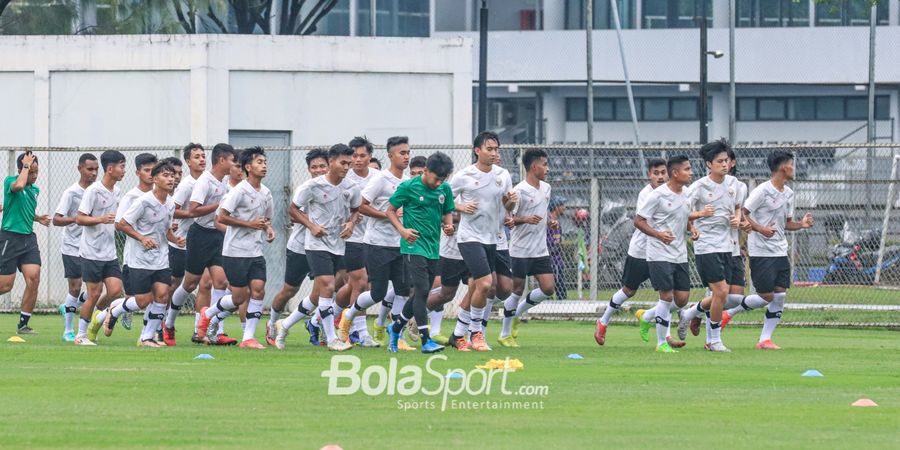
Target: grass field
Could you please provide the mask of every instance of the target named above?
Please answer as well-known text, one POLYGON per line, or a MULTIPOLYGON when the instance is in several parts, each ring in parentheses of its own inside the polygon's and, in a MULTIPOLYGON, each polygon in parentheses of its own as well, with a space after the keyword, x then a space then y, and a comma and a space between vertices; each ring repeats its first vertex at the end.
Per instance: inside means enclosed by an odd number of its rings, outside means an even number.
MULTIPOLYGON (((900 334, 885 330, 779 329, 774 336, 784 351, 764 352, 753 349, 758 328, 730 328, 723 334, 732 354, 712 354, 702 351, 694 337, 680 354, 659 354, 638 338, 636 326, 611 326, 606 347, 600 348, 592 341, 592 323, 533 321, 521 327, 520 349, 498 349, 488 354, 445 352, 448 360, 435 361, 433 366, 443 372, 454 367, 468 371, 490 358, 520 358, 526 369, 508 375, 507 387, 548 386, 547 396, 527 397, 527 401, 544 401, 542 410, 440 410, 440 397, 384 395, 327 396, 328 382, 320 373, 328 368, 333 354, 305 343, 306 332, 296 327, 285 352, 198 347, 190 344, 166 349, 136 349, 137 331, 119 330, 95 348, 79 348, 59 342, 60 316, 36 316, 31 324, 42 333, 22 344, 0 343, 0 448, 78 447, 83 448, 316 448, 334 442, 346 449, 400 448, 626 448, 694 445, 739 448, 896 448, 900 421, 900 334), (400 411, 397 401, 436 401, 436 409, 400 411), (880 404, 875 408, 850 407, 850 403, 865 396, 880 404), (808 369, 820 370, 825 378, 800 377, 808 369), (211 353, 215 361, 192 361, 198 353, 211 353), (584 355, 584 360, 567 359, 569 353, 584 355)), ((387 365, 392 356, 385 350, 354 349, 347 353, 362 358, 362 366, 387 365)), ((397 355, 398 365, 424 365, 426 357, 418 352, 397 355)), ((459 395, 456 400, 523 400, 494 391, 490 396, 459 395)), ((16 316, 3 315, 1 329, 10 334, 16 316)), ((498 327, 493 323, 487 333, 493 343, 498 327)), ((425 387, 434 388, 437 379, 426 378, 425 387)), ((184 330, 189 329, 189 317, 178 321, 184 330)))

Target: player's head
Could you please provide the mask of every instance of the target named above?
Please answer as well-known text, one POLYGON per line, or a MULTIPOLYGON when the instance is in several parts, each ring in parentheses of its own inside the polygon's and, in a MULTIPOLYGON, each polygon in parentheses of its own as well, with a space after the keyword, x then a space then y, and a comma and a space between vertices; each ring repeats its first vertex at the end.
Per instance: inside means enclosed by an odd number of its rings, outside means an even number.
POLYGON ((152 171, 158 162, 158 158, 154 155, 149 153, 141 153, 135 157, 135 164, 136 174, 138 177, 140 184, 148 187, 152 185, 153 181, 152 171))
POLYGON ((348 145, 352 150, 352 161, 353 169, 359 171, 364 170, 367 168, 373 153, 373 145, 364 135, 363 137, 357 136, 350 141, 348 145))
POLYGON ((667 164, 665 159, 659 158, 650 158, 647 162, 647 176, 652 188, 654 189, 667 182, 668 178, 667 164))
POLYGON ((703 145, 700 149, 700 154, 706 165, 708 172, 712 175, 725 176, 730 169, 730 158, 728 154, 730 147, 724 138, 703 145))
POLYGON ((105 174, 109 176, 116 181, 120 181, 124 176, 125 172, 126 158, 121 152, 114 150, 108 150, 101 153, 100 162, 105 174))
POLYGON ((692 179, 692 170, 689 158, 683 155, 677 155, 669 158, 666 165, 669 178, 670 179, 683 186, 690 184, 692 179))
POLYGON ((736 156, 733 149, 729 146, 728 152, 730 169, 729 170, 729 175, 736 176, 738 173, 736 156))
POLYGON ((539 149, 530 149, 525 152, 522 158, 523 165, 527 173, 534 175, 539 180, 545 180, 549 169, 549 157, 546 151, 539 149))
POLYGON ((426 167, 427 161, 426 157, 420 155, 412 158, 409 163, 410 175, 412 177, 421 175, 424 171, 426 167))
POLYGON ((305 158, 308 170, 312 177, 317 177, 325 174, 328 170, 328 154, 325 150, 319 149, 313 149, 307 153, 306 158, 305 158))
MULTIPOLYGON (((33 161, 30 166, 28 176, 26 183, 30 185, 36 181, 38 174, 39 170, 38 163, 38 159, 35 155, 33 161)), ((23 161, 26 155, 32 152, 28 151, 25 153, 23 153, 18 156, 16 162, 17 174, 21 172, 24 166, 24 162, 23 161)))
POLYGON ((483 164, 495 164, 499 157, 500 140, 496 133, 489 131, 481 131, 475 138, 473 144, 473 150, 476 162, 483 164))
POLYGON ((370 160, 369 164, 369 168, 371 169, 378 170, 382 170, 382 165, 379 159, 372 157, 370 160))
POLYGON ((213 165, 214 168, 222 168, 227 174, 235 163, 235 159, 236 153, 234 149, 231 145, 224 143, 219 143, 214 146, 211 157, 212 157, 213 165))
POLYGON ((550 212, 558 215, 562 214, 565 210, 568 199, 562 196, 553 196, 549 202, 549 210, 550 212))
POLYGON ((78 164, 78 169, 82 183, 87 184, 93 183, 96 179, 99 169, 99 163, 97 157, 90 153, 84 153, 79 157, 78 164))
POLYGON ((263 149, 258 146, 245 149, 241 153, 240 162, 240 166, 247 177, 251 176, 262 178, 266 176, 267 170, 267 158, 263 149))
POLYGON ((175 157, 169 157, 161 160, 172 166, 173 172, 173 177, 175 181, 175 188, 179 185, 182 178, 183 170, 183 164, 181 160, 175 157))
POLYGON ((389 160, 392 167, 402 170, 404 170, 409 166, 410 160, 409 138, 405 136, 395 136, 388 138, 386 145, 389 160))
POLYGON ((338 176, 341 180, 344 178, 350 169, 353 159, 354 151, 349 146, 342 144, 335 144, 328 150, 328 156, 329 172, 334 175, 338 176))
POLYGON ((242 151, 235 148, 235 157, 234 157, 236 164, 232 165, 232 166, 229 172, 229 182, 235 184, 245 179, 245 173, 240 163, 241 159, 242 151))
POLYGON ((784 150, 774 150, 767 156, 767 163, 772 174, 781 173, 784 175, 787 180, 794 180, 794 156, 791 152, 784 150))
POLYGON ((166 159, 158 162, 153 165, 150 172, 153 183, 156 187, 170 194, 174 191, 176 185, 175 176, 175 170, 171 163, 166 159))
POLYGON ((424 171, 421 176, 422 183, 431 189, 435 189, 443 183, 453 170, 453 163, 449 156, 441 152, 436 152, 429 156, 426 161, 426 166, 424 171))
POLYGON ((194 172, 201 172, 205 170, 206 166, 206 156, 205 151, 201 144, 195 143, 190 143, 185 146, 182 152, 182 156, 189 169, 194 172))

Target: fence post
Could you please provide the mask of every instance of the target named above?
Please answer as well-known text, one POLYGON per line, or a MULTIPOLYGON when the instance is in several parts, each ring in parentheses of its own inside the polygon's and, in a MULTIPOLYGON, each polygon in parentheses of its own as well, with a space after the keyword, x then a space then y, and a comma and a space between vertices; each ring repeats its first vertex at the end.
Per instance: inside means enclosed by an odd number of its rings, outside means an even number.
POLYGON ((893 161, 888 192, 885 208, 879 247, 874 284, 877 285, 880 283, 880 278, 882 270, 883 259, 887 233, 890 216, 890 212, 893 202, 895 185, 894 182, 897 176, 898 166, 898 161, 900 161, 900 155, 894 157, 893 161))
POLYGON ((589 296, 590 300, 597 300, 598 296, 598 271, 599 265, 598 256, 598 239, 600 230, 599 215, 600 210, 599 181, 594 175, 591 179, 590 192, 591 203, 590 214, 590 241, 588 245, 590 270, 590 289, 589 296))

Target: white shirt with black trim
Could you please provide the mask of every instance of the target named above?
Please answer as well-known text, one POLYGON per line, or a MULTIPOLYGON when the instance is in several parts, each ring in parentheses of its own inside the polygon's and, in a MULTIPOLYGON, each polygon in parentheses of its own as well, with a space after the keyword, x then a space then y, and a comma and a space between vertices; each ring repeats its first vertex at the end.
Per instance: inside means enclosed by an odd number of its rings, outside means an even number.
POLYGON ((541 216, 541 221, 537 224, 519 224, 512 228, 510 243, 510 256, 517 258, 529 258, 549 256, 547 244, 547 218, 549 211, 549 201, 551 197, 551 185, 541 180, 537 189, 526 181, 521 181, 514 189, 519 198, 515 213, 519 217, 529 217, 535 215, 541 216))
MULTIPOLYGON (((114 223, 83 226, 80 244, 80 257, 94 261, 112 261, 117 259, 115 240, 115 227, 114 223)), ((117 185, 111 192, 98 180, 86 189, 77 211, 95 218, 110 214, 115 214, 118 206, 120 191, 117 185)))
POLYGON ((329 182, 326 174, 307 181, 299 189, 299 195, 295 204, 308 213, 310 221, 326 229, 326 234, 321 237, 316 237, 310 232, 306 233, 305 251, 325 251, 335 255, 343 256, 345 252, 345 241, 340 236, 342 225, 349 220, 351 208, 358 208, 361 202, 360 190, 352 183, 345 179, 339 185, 334 185, 329 182))
MULTIPOLYGON (((379 171, 374 170, 370 168, 365 177, 360 177, 352 168, 346 175, 345 180, 351 183, 361 192, 364 190, 379 171)), ((352 236, 346 242, 361 243, 365 243, 365 237, 371 217, 360 215, 361 219, 354 227, 352 236)), ((397 244, 399 247, 399 238, 397 244)))
POLYGON ((137 233, 152 239, 158 244, 155 249, 145 249, 140 242, 128 236, 125 242, 124 251, 124 264, 132 269, 159 270, 169 268, 167 238, 167 232, 172 222, 176 206, 171 196, 167 197, 165 203, 161 203, 151 190, 137 198, 123 215, 121 219, 131 225, 137 233))
POLYGON ((775 234, 770 238, 765 238, 761 233, 751 232, 748 237, 748 252, 751 257, 784 257, 788 255, 788 243, 785 233, 785 226, 787 219, 792 218, 794 213, 794 191, 786 185, 783 191, 777 190, 770 180, 757 186, 750 194, 744 206, 750 213, 750 217, 753 221, 762 226, 774 226, 775 234))
POLYGON ((734 176, 726 175, 721 183, 717 183, 708 176, 702 178, 691 185, 691 207, 693 211, 703 211, 707 205, 711 205, 715 208, 712 216, 698 218, 693 222, 699 233, 699 237, 694 243, 694 254, 732 253, 735 243, 732 237, 732 228, 730 222, 735 213, 735 207, 740 205, 738 198, 739 190, 738 181, 734 176))
MULTIPOLYGON (((305 254, 305 247, 307 228, 303 225, 299 223, 293 223, 292 230, 287 242, 287 249, 297 254, 305 254)), ((291 201, 296 207, 302 211, 305 211, 304 207, 298 203, 301 197, 301 190, 305 184, 300 184, 295 189, 291 201)))
MULTIPOLYGON (((193 188, 197 180, 191 176, 188 171, 183 176, 173 195, 173 199, 177 209, 187 211, 189 208, 189 203, 193 188)), ((186 238, 189 228, 194 222, 193 218, 174 219, 177 226, 175 233, 175 237, 186 238)), ((185 247, 181 247, 170 241, 168 245, 178 249, 185 250, 185 247)))
MULTIPOLYGON (((227 189, 225 183, 216 179, 211 172, 206 171, 197 179, 192 191, 189 202, 193 203, 197 203, 203 206, 220 203, 225 194, 227 189)), ((195 223, 207 229, 215 229, 215 222, 216 210, 200 217, 194 219, 195 223)))
MULTIPOLYGON (((637 259, 646 260, 646 243, 648 236, 636 228, 632 235, 627 252, 629 256, 637 259)), ((654 189, 651 184, 647 184, 639 193, 636 205, 636 215, 646 203, 654 189)))
MULTIPOLYGON (((260 184, 260 189, 256 190, 247 180, 243 180, 230 191, 223 199, 221 203, 221 209, 227 212, 233 217, 240 220, 249 221, 262 217, 271 220, 274 212, 274 204, 273 197, 270 191, 264 184, 260 184)), ((262 244, 266 237, 265 231, 243 227, 227 225, 223 245, 223 256, 232 257, 258 257, 263 256, 262 244)))
MULTIPOLYGON (((407 176, 398 178, 386 169, 375 173, 361 192, 362 198, 369 202, 370 206, 378 211, 385 212, 390 204, 389 199, 401 182, 407 180, 407 176)), ((370 245, 394 248, 400 248, 400 238, 396 230, 389 220, 368 217, 364 238, 364 242, 370 245)), ((363 224, 357 224, 358 228, 363 224)))
POLYGON ((459 198, 461 203, 477 203, 477 210, 472 214, 461 213, 457 239, 459 243, 477 242, 488 245, 497 245, 500 241, 500 227, 502 223, 500 212, 502 208, 502 196, 512 189, 510 178, 501 176, 506 170, 494 164, 489 172, 483 172, 473 164, 456 173, 451 179, 450 184, 454 196, 459 198))
MULTIPOLYGON (((72 218, 77 215, 78 208, 83 197, 85 190, 76 182, 64 191, 62 195, 55 211, 55 215, 59 215, 63 217, 72 218)), ((63 228, 60 246, 60 253, 69 256, 78 257, 80 253, 80 244, 82 232, 82 226, 72 223, 63 228)))
POLYGON ((671 231, 675 239, 668 245, 657 239, 649 236, 646 242, 647 262, 656 261, 680 264, 688 262, 686 241, 688 220, 690 210, 690 191, 689 187, 684 187, 681 193, 672 192, 667 183, 663 184, 653 191, 648 198, 646 204, 638 211, 638 215, 645 218, 650 226, 657 231, 671 231))

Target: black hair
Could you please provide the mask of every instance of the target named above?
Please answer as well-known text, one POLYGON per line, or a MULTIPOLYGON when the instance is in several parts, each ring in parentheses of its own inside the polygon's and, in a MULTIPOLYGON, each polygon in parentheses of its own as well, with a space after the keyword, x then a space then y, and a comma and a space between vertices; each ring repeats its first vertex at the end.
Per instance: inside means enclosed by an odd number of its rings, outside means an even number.
POLYGON ((666 160, 665 160, 661 158, 651 158, 647 160, 647 168, 648 172, 657 167, 662 166, 666 166, 667 164, 666 160))
POLYGON ((482 131, 475 137, 473 145, 476 148, 481 148, 484 143, 488 140, 494 140, 499 146, 500 142, 499 138, 496 133, 489 131, 482 131))
POLYGON ((217 165, 221 159, 226 157, 230 154, 234 159, 236 157, 236 153, 234 149, 231 145, 223 143, 219 143, 214 146, 212 153, 212 157, 213 165, 217 165))
POLYGON ((183 159, 186 161, 190 159, 191 154, 193 150, 198 149, 202 151, 204 150, 203 146, 198 143, 190 143, 184 147, 182 153, 183 159))
POLYGON ((146 165, 155 165, 159 162, 157 156, 149 153, 141 153, 135 157, 135 163, 136 169, 140 170, 140 168, 146 165))
POLYGON ((542 158, 550 159, 547 152, 542 149, 530 149, 525 152, 522 158, 522 162, 526 171, 530 170, 532 163, 542 158))
POLYGON ((265 157, 265 153, 263 149, 258 146, 254 146, 241 151, 240 158, 240 163, 242 171, 249 176, 249 172, 246 168, 246 165, 251 164, 257 156, 261 156, 265 157))
POLYGON ((671 176, 673 169, 677 166, 689 161, 688 157, 684 155, 677 155, 669 158, 666 164, 667 172, 671 176))
POLYGON ((767 163, 770 170, 773 174, 775 172, 786 162, 794 159, 794 155, 790 152, 785 150, 774 150, 768 155, 767 159, 767 163))
POLYGON ((97 161, 97 160, 96 156, 90 153, 84 153, 79 157, 78 164, 79 166, 83 165, 85 162, 90 161, 97 161))
POLYGON ((427 166, 427 160, 425 156, 423 156, 419 155, 419 156, 414 157, 410 160, 409 167, 410 169, 414 168, 425 167, 427 166))
POLYGON ((357 136, 350 141, 348 145, 351 149, 355 149, 359 147, 365 147, 367 152, 371 155, 373 152, 373 145, 364 135, 363 137, 357 136))
MULTIPOLYGON (((21 153, 17 158, 16 163, 17 171, 20 173, 24 165, 22 161, 27 153, 21 153)), ((38 161, 37 156, 34 156, 34 160, 33 163, 37 163, 38 161)))
POLYGON ((733 176, 737 176, 738 173, 737 168, 737 162, 736 155, 731 147, 729 147, 727 151, 728 153, 728 157, 735 162, 734 167, 733 165, 729 171, 729 174, 733 176))
POLYGON ((102 153, 100 159, 104 172, 108 170, 109 165, 122 163, 126 161, 125 155, 118 151, 114 150, 107 150, 102 153))
POLYGON ((310 166, 313 160, 321 158, 327 161, 329 156, 325 150, 321 149, 313 149, 306 154, 305 160, 308 168, 310 166))
POLYGON ((389 153, 393 147, 403 144, 408 144, 409 140, 407 136, 395 136, 388 138, 386 145, 386 149, 389 153))
POLYGON ((373 163, 377 165, 380 170, 382 167, 381 161, 376 158, 372 157, 370 160, 370 164, 373 163))
POLYGON ((453 163, 449 156, 441 152, 435 152, 427 158, 426 169, 441 178, 447 178, 453 170, 453 163))
POLYGON ((174 167, 182 167, 183 165, 182 161, 179 159, 175 157, 169 157, 164 159, 160 161, 172 165, 174 171, 174 167))
POLYGON ((154 177, 163 172, 169 172, 174 174, 175 170, 172 164, 168 162, 168 158, 163 160, 156 163, 153 168, 150 175, 154 177))
POLYGON ((730 147, 725 139, 721 137, 721 139, 705 144, 700 148, 700 155, 705 162, 713 162, 718 155, 724 152, 728 154, 730 147))
POLYGON ((353 150, 349 146, 342 144, 335 144, 329 149, 328 154, 328 159, 329 161, 340 156, 353 156, 353 150))

